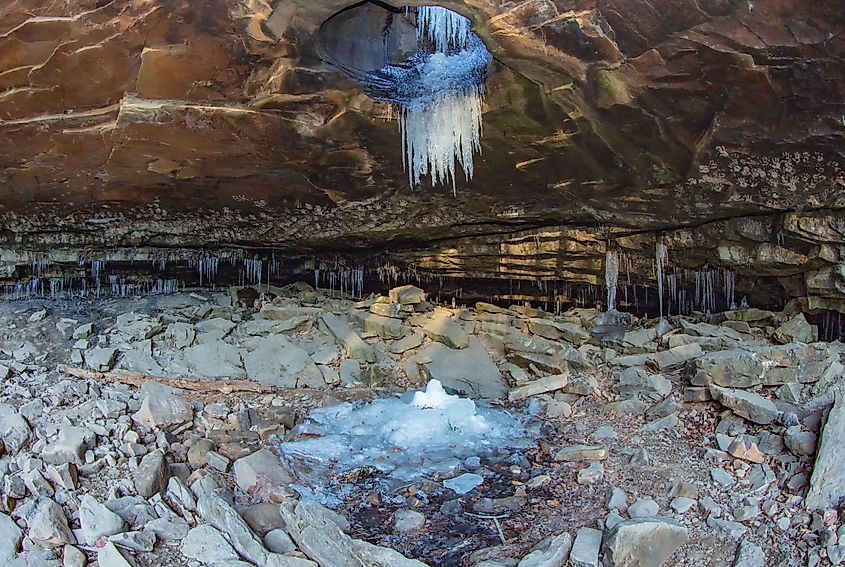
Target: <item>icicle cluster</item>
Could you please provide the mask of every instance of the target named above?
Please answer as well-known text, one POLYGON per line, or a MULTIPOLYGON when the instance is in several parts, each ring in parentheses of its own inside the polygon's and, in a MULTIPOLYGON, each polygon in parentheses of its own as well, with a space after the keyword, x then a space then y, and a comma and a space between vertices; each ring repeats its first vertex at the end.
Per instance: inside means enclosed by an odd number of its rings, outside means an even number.
POLYGON ((417 20, 417 39, 427 38, 434 46, 435 50, 444 53, 452 49, 462 49, 467 42, 471 29, 470 20, 450 10, 436 6, 424 6, 416 8, 417 20))
POLYGON ((456 190, 455 161, 459 163, 464 172, 466 180, 470 180, 474 174, 473 154, 480 151, 481 119, 481 96, 479 88, 475 87, 419 105, 407 105, 400 110, 399 119, 403 148, 403 164, 408 173, 411 188, 419 185, 422 176, 430 173, 432 184, 447 184, 451 182, 454 194, 456 190))
POLYGON ((456 162, 462 167, 467 181, 473 177, 473 155, 481 150, 482 114, 481 105, 486 72, 492 58, 481 40, 471 32, 471 24, 468 19, 442 7, 416 7, 418 50, 413 57, 398 65, 388 65, 365 76, 362 82, 371 98, 393 103, 396 107, 402 140, 403 162, 412 188, 420 184, 421 176, 430 175, 432 184, 451 183, 454 193, 456 186, 456 162))

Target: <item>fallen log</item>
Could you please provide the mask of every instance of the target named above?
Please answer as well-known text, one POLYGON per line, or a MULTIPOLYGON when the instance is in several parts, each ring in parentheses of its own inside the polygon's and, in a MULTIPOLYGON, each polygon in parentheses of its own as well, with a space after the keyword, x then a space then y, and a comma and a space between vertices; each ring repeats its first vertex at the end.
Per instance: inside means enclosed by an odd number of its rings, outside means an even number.
POLYGON ((275 390, 271 387, 261 383, 247 380, 209 380, 191 377, 181 378, 171 378, 139 373, 126 373, 100 372, 64 365, 58 365, 58 371, 82 379, 86 379, 121 383, 139 387, 146 381, 150 381, 180 389, 201 392, 230 394, 236 392, 271 393, 275 390))

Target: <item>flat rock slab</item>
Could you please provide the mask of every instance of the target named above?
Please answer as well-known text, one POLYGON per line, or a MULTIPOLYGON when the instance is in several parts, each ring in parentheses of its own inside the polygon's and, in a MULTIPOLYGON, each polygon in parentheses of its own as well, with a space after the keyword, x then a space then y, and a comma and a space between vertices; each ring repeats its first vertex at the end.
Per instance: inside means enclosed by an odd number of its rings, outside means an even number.
POLYGON ((288 501, 281 504, 281 513, 290 535, 304 553, 323 567, 427 567, 424 563, 414 559, 410 559, 391 549, 377 546, 348 536, 334 520, 332 513, 317 502, 312 500, 288 501))
POLYGON ((572 537, 567 533, 563 533, 559 535, 547 538, 541 542, 536 546, 518 563, 517 567, 561 567, 565 565, 572 546, 572 537))
POLYGON ((199 376, 210 378, 244 377, 245 372, 241 365, 241 355, 237 347, 222 340, 216 340, 184 349, 185 358, 192 370, 199 376))
POLYGON ((776 406, 769 400, 755 393, 737 389, 721 388, 717 386, 711 386, 710 391, 713 398, 724 406, 730 409, 738 415, 752 422, 763 425, 770 424, 776 420, 780 413, 776 406))
POLYGON ((837 508, 845 497, 845 446, 845 397, 838 395, 823 427, 811 478, 809 490, 806 499, 807 509, 837 508))
POLYGON ((325 387, 325 382, 322 373, 306 351, 293 343, 285 337, 280 335, 275 335, 264 337, 253 337, 244 342, 248 351, 243 357, 248 378, 265 384, 282 388, 309 387, 325 387))
POLYGON ((417 356, 421 360, 431 360, 425 364, 430 377, 438 380, 447 388, 475 398, 504 398, 509 390, 498 368, 493 362, 486 350, 477 338, 470 337, 468 347, 464 349, 452 349, 441 343, 434 343, 420 351, 417 356))
POLYGON ((603 535, 601 531, 587 527, 583 527, 578 530, 570 555, 570 564, 574 567, 598 567, 599 561, 599 554, 602 542, 603 535))
POLYGON ((555 453, 554 460, 560 462, 571 462, 585 460, 599 461, 608 459, 609 449, 603 445, 576 445, 563 448, 555 453))
POLYGON ((563 374, 559 374, 540 378, 524 386, 511 390, 508 395, 509 401, 518 401, 531 396, 553 391, 563 388, 568 384, 568 376, 563 374))

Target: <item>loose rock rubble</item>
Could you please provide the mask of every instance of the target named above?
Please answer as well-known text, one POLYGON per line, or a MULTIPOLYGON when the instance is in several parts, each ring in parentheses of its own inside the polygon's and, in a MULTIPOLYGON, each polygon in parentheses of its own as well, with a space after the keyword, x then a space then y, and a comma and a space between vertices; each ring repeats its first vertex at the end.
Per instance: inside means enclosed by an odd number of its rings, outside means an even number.
POLYGON ((841 343, 812 343, 818 332, 799 314, 740 310, 716 315, 604 324, 599 311, 579 308, 557 316, 529 307, 480 303, 471 308, 430 305, 422 289, 407 285, 356 303, 298 284, 284 288, 233 288, 229 293, 191 294, 79 304, 24 302, 2 304, 0 431, 0 558, 8 565, 155 565, 222 566, 447 565, 515 566, 796 565, 840 564, 845 558, 845 468, 841 467, 845 416, 841 343), (543 422, 536 445, 527 449, 500 447, 402 483, 377 482, 378 466, 334 471, 326 481, 354 486, 332 511, 302 491, 300 465, 280 459, 279 443, 309 436, 308 411, 343 401, 364 402, 422 387, 434 378, 455 393, 543 422))

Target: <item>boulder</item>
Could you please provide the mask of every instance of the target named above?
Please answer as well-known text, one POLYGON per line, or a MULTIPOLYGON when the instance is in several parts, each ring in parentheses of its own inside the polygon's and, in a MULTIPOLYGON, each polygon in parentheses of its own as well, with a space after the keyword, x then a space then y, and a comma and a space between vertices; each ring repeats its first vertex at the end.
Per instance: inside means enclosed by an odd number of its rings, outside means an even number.
POLYGON ((688 541, 688 531, 683 525, 673 519, 660 517, 631 519, 621 522, 609 531, 602 547, 603 555, 603 563, 605 567, 659 567, 673 554, 676 549, 688 541))
POLYGON ((113 367, 118 350, 112 347, 95 347, 85 352, 84 357, 85 365, 94 371, 103 372, 109 371, 113 367))
POLYGON ((766 557, 761 547, 747 540, 743 540, 739 546, 734 560, 733 567, 766 567, 766 557))
POLYGON ((384 339, 399 339, 408 334, 409 328, 405 325, 401 319, 380 316, 367 312, 356 311, 353 316, 362 326, 365 332, 373 333, 384 339))
POLYGON ((693 343, 674 347, 666 350, 656 352, 650 356, 650 361, 661 371, 683 367, 687 362, 703 355, 703 351, 701 345, 693 343))
POLYGON ((625 369, 619 376, 618 381, 613 385, 613 389, 619 393, 623 398, 629 399, 637 397, 654 400, 658 400, 666 397, 671 391, 672 387, 672 383, 667 379, 661 375, 652 375, 640 368, 631 367, 625 369))
POLYGON ((845 396, 838 394, 834 403, 822 428, 809 488, 805 502, 807 508, 812 510, 838 507, 845 499, 845 468, 843 464, 845 460, 845 396))
POLYGON ((328 329, 335 337, 347 356, 354 359, 366 362, 375 362, 376 358, 375 353, 372 346, 364 342, 359 335, 352 330, 343 319, 331 313, 323 314, 321 319, 328 329))
POLYGON ((235 550, 224 537, 220 531, 209 525, 199 525, 189 531, 186 537, 182 540, 181 553, 187 558, 197 560, 205 564, 212 564, 229 561, 239 561, 239 556, 235 550))
POLYGON ((132 474, 134 485, 137 493, 144 498, 149 498, 156 494, 160 493, 166 489, 168 481, 170 475, 166 460, 161 450, 156 450, 144 456, 137 468, 132 474))
POLYGON ((23 534, 22 530, 20 529, 11 517, 4 513, 0 513, 0 562, 7 564, 16 556, 23 534))
POLYGON ((399 318, 403 318, 406 313, 403 308, 403 305, 396 303, 376 302, 370 306, 370 312, 374 314, 386 317, 399 318))
POLYGON ((34 507, 28 519, 28 537, 37 544, 48 549, 54 549, 65 544, 76 544, 76 539, 68 525, 66 517, 61 507, 55 501, 40 495, 35 502, 34 507))
POLYGON ((193 420, 193 405, 183 398, 177 395, 180 390, 149 381, 143 384, 140 393, 142 400, 141 408, 132 416, 132 420, 139 425, 153 429, 169 425, 182 423, 193 420))
POLYGON ((448 313, 438 313, 422 328, 426 335, 433 340, 442 343, 451 348, 456 349, 463 349, 469 346, 469 338, 460 323, 454 321, 448 313))
POLYGON ((12 405, 0 403, 0 439, 7 453, 13 455, 26 446, 30 439, 32 432, 27 422, 12 405))
POLYGON ((773 339, 781 344, 794 343, 810 343, 818 341, 818 327, 809 324, 806 319, 803 313, 799 313, 784 323, 773 332, 773 339))
POLYGON ((201 517, 211 526, 224 534, 233 548, 247 560, 257 565, 267 565, 269 552, 264 548, 262 543, 232 506, 221 497, 215 494, 207 494, 198 499, 198 510, 201 517))
POLYGON ((410 559, 391 549, 377 546, 348 536, 335 522, 331 513, 314 500, 285 501, 281 506, 281 513, 290 535, 304 553, 323 567, 367 566, 372 567, 426 567, 424 563, 414 559, 410 559))
POLYGON ((431 378, 439 380, 444 387, 475 398, 504 398, 507 394, 507 385, 498 368, 493 362, 486 350, 477 338, 470 337, 467 348, 457 350, 440 343, 434 343, 418 352, 417 359, 426 362, 426 369, 431 378))
POLYGON ((531 318, 527 320, 528 330, 533 334, 552 340, 563 340, 573 344, 579 346, 589 341, 590 335, 584 328, 577 324, 573 323, 559 322, 541 318, 531 318))
POLYGON ((587 527, 583 527, 578 530, 570 553, 569 560, 572 567, 598 567, 599 563, 599 556, 603 535, 601 531, 587 527))
POLYGON ((104 546, 97 549, 97 561, 98 567, 136 567, 136 562, 125 555, 113 542, 107 542, 104 546))
POLYGON ((95 442, 95 434, 85 427, 65 426, 59 430, 58 439, 49 445, 42 451, 41 456, 45 463, 56 465, 60 465, 66 463, 73 463, 79 465, 84 464, 84 453, 95 442))
POLYGON ((125 526, 123 519, 117 514, 110 510, 91 495, 86 494, 81 497, 79 512, 79 516, 82 534, 87 545, 91 546, 95 546, 100 538, 104 536, 109 536, 122 532, 125 526))
POLYGON ((391 302, 403 305, 410 305, 422 303, 426 297, 425 291, 413 285, 405 285, 390 289, 388 293, 391 302))
POLYGON ((511 390, 508 395, 509 401, 518 401, 531 396, 553 391, 558 390, 566 386, 568 382, 568 376, 563 374, 548 376, 533 381, 526 385, 511 390))
POLYGON ((603 445, 576 445, 568 447, 562 448, 555 453, 554 460, 560 462, 571 462, 585 460, 597 461, 606 460, 609 454, 608 448, 603 445))
POLYGON ((256 452, 236 460, 233 466, 233 470, 238 487, 252 498, 269 499, 271 494, 285 494, 287 486, 294 480, 287 469, 283 467, 279 458, 266 447, 256 452))

